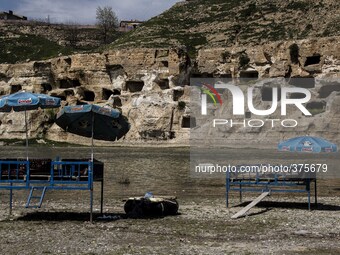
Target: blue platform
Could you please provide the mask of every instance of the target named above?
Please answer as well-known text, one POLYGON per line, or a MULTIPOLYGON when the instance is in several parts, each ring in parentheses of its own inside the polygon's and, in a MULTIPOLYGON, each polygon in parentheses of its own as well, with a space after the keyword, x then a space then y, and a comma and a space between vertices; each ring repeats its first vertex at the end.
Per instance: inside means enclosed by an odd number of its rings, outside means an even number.
MULTIPOLYGON (((311 184, 314 183, 315 206, 317 203, 317 180, 316 175, 312 173, 308 174, 282 173, 269 174, 265 174, 259 171, 250 173, 241 173, 240 171, 233 173, 227 172, 226 177, 226 206, 229 207, 229 195, 230 191, 239 191, 240 202, 242 202, 242 196, 243 192, 256 192, 285 193, 306 193, 307 195, 308 209, 311 210, 311 184)), ((242 166, 238 166, 239 169, 242 166)))
POLYGON ((93 207, 93 185, 96 181, 101 182, 101 214, 103 211, 103 180, 104 164, 98 161, 70 159, 59 160, 41 159, 30 159, 30 161, 18 159, 2 159, 0 162, 0 189, 5 189, 10 190, 10 214, 12 211, 12 197, 13 190, 26 189, 31 190, 27 199, 26 208, 40 208, 47 190, 88 190, 90 193, 90 220, 92 223, 93 207), (36 205, 32 205, 33 201, 37 202, 36 205))

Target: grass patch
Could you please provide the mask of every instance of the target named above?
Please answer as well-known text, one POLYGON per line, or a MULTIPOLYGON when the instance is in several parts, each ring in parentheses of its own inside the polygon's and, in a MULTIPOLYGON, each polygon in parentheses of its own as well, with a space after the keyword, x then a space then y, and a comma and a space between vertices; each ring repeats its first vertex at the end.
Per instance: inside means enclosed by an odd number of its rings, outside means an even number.
POLYGON ((59 54, 66 55, 72 54, 71 48, 61 46, 54 42, 50 41, 44 37, 32 35, 21 35, 11 38, 7 37, 0 39, 2 40, 0 50, 0 63, 13 63, 26 61, 27 59, 32 60, 42 60, 58 56, 59 54))

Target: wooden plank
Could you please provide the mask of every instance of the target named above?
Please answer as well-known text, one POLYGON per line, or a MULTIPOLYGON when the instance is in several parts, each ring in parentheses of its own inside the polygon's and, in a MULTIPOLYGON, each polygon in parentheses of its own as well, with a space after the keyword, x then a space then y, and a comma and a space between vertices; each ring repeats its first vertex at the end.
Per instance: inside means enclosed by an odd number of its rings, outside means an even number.
POLYGON ((238 218, 242 216, 248 211, 262 200, 271 193, 270 192, 269 190, 268 192, 264 192, 258 197, 245 207, 231 217, 233 219, 234 219, 238 218))

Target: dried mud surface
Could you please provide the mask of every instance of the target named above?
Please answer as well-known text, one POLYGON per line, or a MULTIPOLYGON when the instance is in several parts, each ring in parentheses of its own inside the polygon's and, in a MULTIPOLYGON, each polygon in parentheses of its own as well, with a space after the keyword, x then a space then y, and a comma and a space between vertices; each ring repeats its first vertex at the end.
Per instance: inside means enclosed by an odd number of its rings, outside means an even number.
POLYGON ((307 210, 306 197, 301 195, 273 195, 267 198, 257 206, 250 210, 246 216, 235 220, 230 217, 255 197, 248 194, 244 197, 244 202, 240 204, 237 194, 232 194, 231 202, 232 206, 228 210, 225 206, 224 196, 183 196, 178 198, 180 206, 179 214, 175 216, 149 219, 130 219, 124 216, 122 197, 111 197, 105 199, 104 211, 106 219, 99 219, 98 201, 96 201, 96 212, 94 225, 89 222, 87 193, 76 193, 72 196, 63 192, 49 194, 41 209, 24 209, 25 202, 24 197, 26 193, 21 191, 16 194, 12 217, 8 215, 8 192, 1 191, 0 230, 1 239, 0 246, 1 254, 340 254, 340 182, 336 182, 329 186, 320 184, 319 206, 310 211, 307 210))

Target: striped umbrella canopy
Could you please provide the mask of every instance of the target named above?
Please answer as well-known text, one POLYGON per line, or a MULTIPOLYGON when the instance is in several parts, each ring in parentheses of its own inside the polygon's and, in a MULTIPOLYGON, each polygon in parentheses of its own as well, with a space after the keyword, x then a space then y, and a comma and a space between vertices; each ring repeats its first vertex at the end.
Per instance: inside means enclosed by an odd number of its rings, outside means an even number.
POLYGON ((303 152, 319 153, 322 152, 328 153, 331 152, 337 152, 337 145, 319 137, 307 136, 299 136, 301 137, 296 137, 279 143, 278 148, 279 151, 303 152))
POLYGON ((41 108, 43 109, 50 108, 56 108, 60 107, 61 99, 56 97, 49 96, 44 94, 40 94, 22 91, 0 97, 0 112, 7 112, 16 111, 14 112, 25 111, 25 122, 26 144, 26 155, 28 161, 28 140, 27 119, 27 110, 33 110, 41 108))

